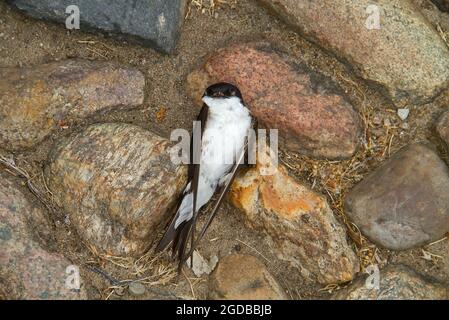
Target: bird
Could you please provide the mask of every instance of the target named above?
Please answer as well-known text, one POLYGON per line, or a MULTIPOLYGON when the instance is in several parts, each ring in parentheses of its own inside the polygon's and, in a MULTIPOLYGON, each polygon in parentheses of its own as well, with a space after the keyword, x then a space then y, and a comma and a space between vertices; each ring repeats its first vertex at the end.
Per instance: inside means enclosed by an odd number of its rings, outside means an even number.
POLYGON ((178 275, 185 261, 190 256, 190 263, 193 264, 193 251, 216 215, 217 211, 238 171, 244 165, 244 160, 248 150, 248 138, 250 130, 255 128, 256 122, 244 101, 240 90, 235 85, 225 82, 219 82, 207 87, 202 97, 203 105, 191 134, 190 159, 187 185, 178 200, 172 220, 156 248, 156 252, 164 251, 171 243, 172 247, 172 257, 179 259, 178 275), (199 210, 210 202, 215 193, 219 195, 203 227, 196 240, 194 234, 199 210), (191 241, 190 250, 186 252, 189 236, 191 241))

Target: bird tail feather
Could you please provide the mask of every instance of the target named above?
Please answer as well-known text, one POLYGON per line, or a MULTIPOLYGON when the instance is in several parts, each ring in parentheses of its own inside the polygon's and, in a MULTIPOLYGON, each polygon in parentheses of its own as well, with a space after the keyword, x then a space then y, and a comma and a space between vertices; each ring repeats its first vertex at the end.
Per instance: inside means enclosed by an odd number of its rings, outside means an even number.
POLYGON ((178 258, 179 262, 178 271, 180 273, 182 265, 185 262, 186 258, 184 255, 186 251, 188 237, 191 233, 194 220, 193 218, 186 220, 181 223, 176 227, 176 222, 179 216, 179 210, 182 202, 186 194, 183 194, 179 200, 176 209, 176 213, 167 230, 164 234, 162 238, 156 247, 156 252, 160 252, 164 250, 171 244, 172 246, 172 258, 174 259, 178 258))

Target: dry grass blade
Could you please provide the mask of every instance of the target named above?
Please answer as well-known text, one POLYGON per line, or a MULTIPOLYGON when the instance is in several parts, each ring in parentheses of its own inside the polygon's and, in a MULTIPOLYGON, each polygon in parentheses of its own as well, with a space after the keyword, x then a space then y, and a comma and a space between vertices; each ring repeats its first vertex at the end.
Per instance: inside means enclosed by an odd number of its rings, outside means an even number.
POLYGON ((436 27, 439 34, 449 49, 449 38, 446 32, 444 32, 440 24, 437 24, 436 27))
POLYGON ((446 235, 446 236, 441 239, 437 240, 426 245, 426 247, 429 247, 437 244, 449 239, 449 234, 446 235))
POLYGON ((86 50, 87 50, 105 59, 108 59, 108 57, 102 53, 95 49, 94 49, 87 47, 86 46, 86 50))
POLYGON ((243 244, 254 251, 258 254, 264 259, 268 262, 270 262, 270 260, 264 256, 261 252, 256 249, 243 241, 239 239, 237 239, 235 240, 243 244))
POLYGON ((323 288, 319 289, 318 292, 324 292, 333 293, 335 291, 340 289, 340 286, 337 284, 329 284, 323 288))
MULTIPOLYGON (((52 205, 45 197, 45 192, 43 192, 33 183, 33 179, 25 169, 18 167, 13 159, 8 159, 0 155, 0 164, 4 165, 12 174, 18 177, 26 180, 27 186, 28 188, 36 197, 50 212, 54 212, 54 208, 52 205)), ((52 195, 45 183, 45 179, 43 178, 44 183, 48 193, 52 196, 52 195)))
MULTIPOLYGON (((121 286, 137 281, 150 287, 160 285, 165 285, 173 281, 176 277, 177 273, 172 264, 167 261, 166 256, 162 253, 155 254, 153 249, 148 251, 145 254, 138 258, 114 256, 109 254, 99 253, 96 249, 91 246, 87 246, 94 258, 87 263, 90 270, 100 275, 115 286, 121 286), (103 268, 107 268, 115 274, 120 274, 121 279, 117 279, 105 271, 94 265, 99 265, 103 268)), ((112 286, 107 289, 114 289, 112 286)))
POLYGON ((227 6, 234 8, 237 4, 239 0, 190 0, 190 1, 187 7, 187 11, 185 19, 188 19, 191 15, 192 9, 199 11, 203 14, 207 14, 211 16, 217 16, 217 11, 220 7, 227 6))
POLYGON ((443 257, 439 255, 433 253, 427 250, 421 249, 422 254, 421 258, 425 260, 434 262, 434 260, 443 259, 443 257))
POLYGON ((183 268, 182 271, 182 272, 184 276, 188 282, 189 283, 192 295, 192 297, 195 301, 196 300, 196 296, 195 294, 194 287, 190 279, 186 274, 183 268))

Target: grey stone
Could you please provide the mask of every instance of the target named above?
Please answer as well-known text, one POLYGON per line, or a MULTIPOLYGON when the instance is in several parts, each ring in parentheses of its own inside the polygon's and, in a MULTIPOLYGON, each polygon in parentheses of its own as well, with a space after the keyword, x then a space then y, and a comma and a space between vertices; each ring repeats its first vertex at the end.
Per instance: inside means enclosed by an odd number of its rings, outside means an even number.
POLYGON ((375 243, 386 248, 396 250, 404 250, 431 242, 440 239, 449 229, 449 171, 446 165, 433 150, 424 144, 419 143, 406 147, 395 154, 380 167, 358 184, 348 193, 345 204, 346 213, 367 237, 375 243))
POLYGON ((113 0, 104 1, 100 0, 9 0, 10 3, 27 14, 36 18, 54 21, 64 25, 67 18, 66 8, 70 5, 78 5, 80 12, 80 30, 99 30, 110 33, 126 35, 126 40, 134 40, 146 46, 152 47, 161 51, 168 53, 172 52, 175 48, 185 14, 187 0, 135 0, 131 1, 113 0))
POLYGON ((392 265, 380 270, 378 288, 375 287, 375 281, 372 275, 369 280, 366 276, 361 276, 350 285, 337 293, 333 298, 337 300, 445 300, 449 298, 449 293, 446 287, 433 279, 427 278, 417 273, 413 270, 403 265, 392 265), (367 283, 371 285, 367 287, 367 283))
POLYGON ((135 296, 141 296, 145 294, 146 290, 146 288, 142 283, 138 282, 134 282, 130 283, 128 288, 130 293, 131 294, 135 296))
POLYGON ((44 209, 32 202, 32 195, 19 187, 19 181, 15 181, 10 175, 0 171, 0 297, 4 299, 35 299, 39 300, 54 299, 87 299, 86 291, 81 279, 79 290, 71 289, 66 286, 66 280, 68 276, 66 269, 73 264, 60 254, 47 251, 44 246, 51 237, 49 224, 46 218, 44 209))

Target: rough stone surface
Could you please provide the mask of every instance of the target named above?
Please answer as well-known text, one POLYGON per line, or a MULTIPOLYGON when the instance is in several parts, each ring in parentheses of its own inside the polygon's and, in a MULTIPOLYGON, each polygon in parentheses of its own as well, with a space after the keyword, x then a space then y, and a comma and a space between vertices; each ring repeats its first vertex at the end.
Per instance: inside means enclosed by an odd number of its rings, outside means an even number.
POLYGON ((234 205, 242 210, 247 225, 267 234, 279 258, 289 262, 300 270, 304 277, 315 280, 321 283, 337 283, 350 281, 359 269, 358 259, 348 244, 345 231, 336 219, 325 198, 317 194, 288 175, 286 169, 281 165, 277 168, 271 165, 271 169, 267 172, 262 171, 266 166, 270 166, 269 157, 265 156, 259 156, 257 166, 237 177, 232 186, 230 194, 231 200, 234 205), (264 175, 272 172, 272 175, 264 175))
POLYGON ((18 187, 18 183, 5 173, 0 171, 0 296, 5 299, 87 299, 86 293, 83 285, 78 292, 66 288, 65 283, 67 277, 66 270, 72 263, 59 254, 47 252, 42 246, 50 239, 50 228, 42 208, 32 204, 28 199, 31 195, 27 194, 18 187))
POLYGON ((173 51, 177 42, 185 15, 187 0, 136 0, 128 2, 120 0, 110 0, 106 1, 98 0, 9 0, 7 1, 29 15, 36 18, 50 20, 60 23, 65 27, 67 17, 66 8, 70 5, 77 5, 80 11, 80 31, 98 30, 118 35, 127 40, 132 40, 147 46, 169 53, 173 51))
POLYGON ((449 299, 449 293, 447 288, 432 279, 428 279, 418 274, 413 270, 405 266, 399 265, 391 265, 380 271, 379 288, 370 288, 366 286, 367 277, 360 277, 348 287, 340 291, 335 295, 334 299, 341 300, 444 300, 449 299))
POLYGON ((264 264, 252 255, 233 254, 226 257, 221 260, 215 270, 212 274, 210 280, 210 298, 214 299, 231 300, 287 300, 286 296, 283 290, 266 268, 264 264))
POLYGON ((361 77, 379 86, 383 92, 399 106, 404 106, 408 104, 421 104, 431 100, 443 90, 447 89, 449 82, 449 50, 441 37, 411 1, 407 0, 380 0, 375 2, 368 0, 332 0, 318 1, 296 0, 259 0, 265 5, 291 25, 294 29, 322 47, 333 53, 349 64, 354 71, 361 77), (366 27, 367 19, 373 16, 372 10, 369 14, 366 9, 373 4, 377 5, 380 10, 380 29, 370 29, 366 27))
POLYGON ((93 125, 81 132, 61 142, 51 151, 45 173, 48 185, 53 192, 55 201, 69 214, 72 223, 83 240, 94 246, 100 251, 115 255, 140 255, 149 247, 160 229, 158 227, 168 219, 171 207, 186 183, 186 167, 172 164, 169 153, 170 145, 169 141, 139 127, 127 124, 108 123, 93 125))
POLYGON ((0 128, 0 143, 3 148, 14 150, 31 147, 44 139, 56 128, 76 119, 84 119, 95 113, 118 107, 130 107, 142 104, 144 97, 143 89, 145 84, 144 76, 140 71, 126 67, 119 66, 112 63, 94 62, 83 60, 67 60, 62 62, 57 62, 24 68, 0 68, 0 128))
MULTIPOLYGON (((449 32, 449 15, 445 12, 438 8, 437 4, 432 2, 431 0, 410 0, 415 6, 419 8, 420 11, 433 26, 438 32, 440 28, 444 32, 449 32)), ((443 0, 448 2, 449 0, 443 0)))
POLYGON ((437 131, 440 137, 446 144, 449 149, 449 111, 448 111, 444 113, 443 114, 439 119, 437 125, 437 131))
POLYGON ((446 165, 433 150, 423 144, 414 144, 399 151, 349 192, 347 196, 345 206, 347 214, 366 236, 378 245, 395 250, 404 250, 440 239, 449 229, 449 171, 446 165))
POLYGON ((343 158, 350 157, 357 149, 359 127, 357 115, 338 87, 327 78, 312 71, 303 64, 299 64, 287 56, 275 50, 267 43, 251 43, 249 44, 235 44, 217 51, 208 58, 202 69, 195 71, 188 76, 188 87, 196 102, 201 104, 200 100, 206 86, 219 81, 224 81, 236 84, 241 90, 245 101, 260 124, 269 129, 279 129, 280 137, 288 148, 301 153, 320 158, 343 158))

